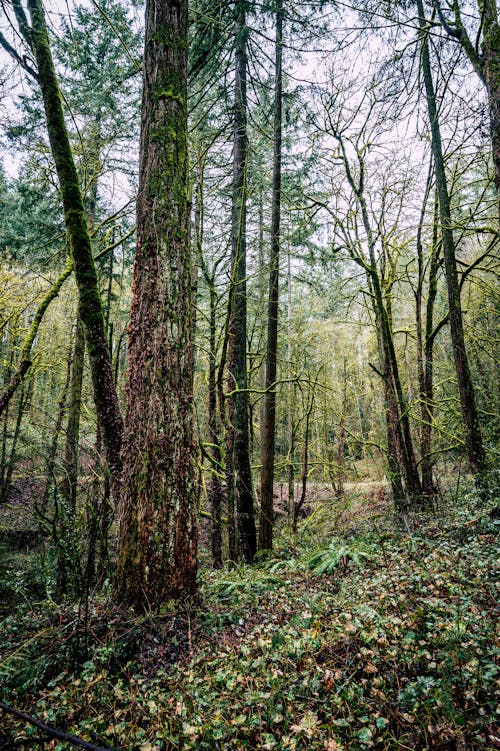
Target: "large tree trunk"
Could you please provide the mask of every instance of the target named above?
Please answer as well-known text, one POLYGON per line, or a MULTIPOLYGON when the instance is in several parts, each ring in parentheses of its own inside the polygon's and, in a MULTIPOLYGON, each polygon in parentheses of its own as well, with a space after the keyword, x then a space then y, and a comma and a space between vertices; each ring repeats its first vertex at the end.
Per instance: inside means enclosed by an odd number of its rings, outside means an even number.
POLYGON ((259 533, 259 549, 273 549, 273 510, 274 464, 276 408, 276 393, 275 386, 277 370, 278 322, 281 197, 281 154, 282 132, 282 48, 283 13, 282 0, 278 0, 276 14, 275 69, 274 122, 274 149, 273 172, 271 241, 268 311, 265 384, 266 389, 262 414, 261 443, 261 511, 259 533))
POLYGON ((193 274, 189 235, 187 128, 187 94, 188 0, 149 0, 146 5, 146 24, 141 132, 140 179, 137 206, 137 250, 134 267, 133 298, 129 334, 127 385, 127 409, 123 452, 124 466, 121 499, 116 594, 119 600, 139 610, 158 607, 169 598, 185 597, 195 591, 197 564, 197 521, 199 482, 192 416, 194 303, 193 296, 193 274))
POLYGON ((238 0, 236 7, 235 55, 236 59, 235 76, 234 136, 232 218, 232 282, 234 286, 232 302, 232 323, 230 335, 233 339, 230 349, 232 353, 229 363, 233 395, 233 411, 232 420, 234 431, 233 459, 234 475, 233 479, 239 538, 243 557, 248 562, 252 562, 256 551, 256 537, 249 444, 247 373, 247 306, 246 283, 246 215, 247 117, 246 70, 247 62, 246 45, 248 32, 245 15, 245 2, 238 0))
POLYGON ((38 80, 42 94, 50 144, 59 181, 65 216, 65 222, 79 295, 79 309, 85 329, 97 416, 102 429, 107 461, 112 475, 115 493, 120 482, 121 462, 120 453, 123 425, 113 378, 110 356, 106 336, 102 306, 80 186, 63 114, 62 101, 52 59, 42 4, 40 0, 28 0, 32 23, 31 39, 38 69, 38 80))
POLYGON ((428 30, 422 0, 416 0, 419 17, 420 30, 422 37, 422 49, 421 62, 426 95, 428 114, 432 140, 432 151, 434 159, 439 202, 439 208, 446 282, 448 294, 450 330, 462 415, 465 431, 465 440, 470 470, 477 475, 483 474, 486 468, 486 460, 475 399, 474 390, 465 345, 461 301, 455 253, 455 244, 452 227, 451 211, 436 102, 435 92, 432 77, 427 37, 428 30))

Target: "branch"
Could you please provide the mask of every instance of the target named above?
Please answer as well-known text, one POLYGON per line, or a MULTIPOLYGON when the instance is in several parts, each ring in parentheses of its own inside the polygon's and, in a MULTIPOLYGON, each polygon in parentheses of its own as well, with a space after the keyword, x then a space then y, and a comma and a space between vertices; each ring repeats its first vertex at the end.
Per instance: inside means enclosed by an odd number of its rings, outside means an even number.
POLYGON ((472 262, 468 266, 463 272, 459 285, 461 291, 465 281, 469 275, 484 259, 488 257, 490 253, 497 241, 499 237, 494 237, 488 245, 485 251, 472 262))
POLYGON ((0 709, 9 714, 42 730, 52 737, 86 749, 89 751, 112 751, 112 747, 100 747, 70 734, 65 733, 55 728, 53 728, 31 716, 12 707, 0 701, 0 709))
POLYGON ((433 4, 437 12, 439 19, 442 26, 448 35, 460 41, 461 41, 461 36, 458 30, 449 24, 445 16, 443 11, 439 0, 433 0, 433 4))
POLYGON ((429 336, 428 340, 430 343, 434 341, 438 334, 444 326, 448 324, 449 320, 449 314, 446 314, 441 320, 435 327, 429 336))
POLYGON ((433 0, 433 5, 438 14, 439 20, 443 28, 447 34, 458 41, 462 47, 470 61, 475 71, 484 84, 485 78, 483 60, 482 56, 478 52, 470 39, 466 29, 463 24, 458 3, 454 3, 455 17, 455 25, 452 27, 445 17, 441 7, 440 0, 433 0))
POLYGON ((32 67, 27 63, 26 58, 21 56, 15 49, 7 40, 0 31, 0 44, 9 55, 16 60, 17 63, 30 75, 38 82, 38 75, 32 67))
POLYGON ((373 364, 374 363, 368 362, 368 363, 369 366, 383 381, 385 378, 384 374, 373 364))
POLYGON ((23 38, 30 49, 32 49, 32 41, 31 28, 28 22, 24 9, 19 0, 13 0, 12 4, 14 12, 20 33, 23 38))

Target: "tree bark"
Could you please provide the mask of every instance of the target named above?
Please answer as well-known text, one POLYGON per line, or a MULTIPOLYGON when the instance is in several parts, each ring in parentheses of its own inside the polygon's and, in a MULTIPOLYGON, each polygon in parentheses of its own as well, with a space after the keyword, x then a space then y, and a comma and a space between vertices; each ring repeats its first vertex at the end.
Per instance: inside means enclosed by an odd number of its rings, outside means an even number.
POLYGON ((187 129, 187 90, 188 0, 149 0, 146 4, 146 24, 141 132, 139 192, 137 202, 137 251, 134 266, 132 311, 129 327, 126 422, 123 453, 124 467, 120 507, 116 598, 138 610, 156 609, 168 599, 185 597, 195 592, 197 565, 197 519, 199 492, 199 476, 193 430, 193 329, 194 319, 193 274, 189 230, 187 129))
POLYGON ((278 0, 276 14, 275 69, 274 120, 274 147, 273 170, 271 243, 268 310, 264 405, 262 413, 261 444, 261 511, 259 533, 259 549, 273 549, 273 511, 275 432, 276 412, 276 388, 278 333, 279 274, 280 240, 281 196, 282 124, 282 71, 283 9, 282 0, 278 0))

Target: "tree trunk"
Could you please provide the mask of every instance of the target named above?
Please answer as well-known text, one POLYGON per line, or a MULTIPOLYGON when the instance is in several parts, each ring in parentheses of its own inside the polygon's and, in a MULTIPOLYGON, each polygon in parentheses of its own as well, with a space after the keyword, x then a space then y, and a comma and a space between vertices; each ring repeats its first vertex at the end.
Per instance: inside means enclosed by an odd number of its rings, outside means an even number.
POLYGON ((248 31, 245 14, 245 2, 238 0, 236 6, 235 67, 234 144, 233 168, 232 229, 231 235, 232 247, 233 291, 231 335, 233 339, 232 345, 234 354, 229 363, 233 394, 233 413, 234 441, 233 452, 234 474, 234 489, 238 531, 243 557, 248 562, 252 562, 256 551, 256 537, 249 444, 247 373, 247 306, 246 283, 246 219, 247 119, 246 69, 247 63, 246 47, 248 31))
MULTIPOLYGON (((304 438, 304 447, 301 486, 301 494, 299 499, 294 505, 292 525, 292 530, 295 534, 297 531, 299 517, 304 507, 306 499, 308 474, 309 472, 309 453, 310 431, 310 422, 314 406, 315 392, 317 384, 317 376, 312 387, 312 392, 308 394, 308 400, 306 408, 304 438)), ((311 389, 311 384, 308 388, 311 389)))
MULTIPOLYGON (((372 297, 372 304, 377 323, 377 333, 384 385, 389 472, 395 505, 399 508, 404 499, 413 501, 421 496, 421 486, 413 446, 407 406, 403 393, 396 352, 394 345, 389 291, 384 299, 379 271, 377 265, 374 239, 364 195, 361 188, 362 180, 360 186, 357 190, 357 197, 361 208, 363 223, 368 239, 369 265, 367 270, 372 297), (404 476, 404 487, 402 482, 404 476)), ((362 158, 359 153, 360 166, 364 169, 362 158)))
POLYGON ((141 131, 140 178, 137 205, 137 251, 134 265, 133 298, 129 330, 126 422, 123 453, 124 467, 120 507, 116 596, 123 603, 131 605, 137 610, 156 609, 168 599, 184 597, 195 592, 197 564, 197 518, 199 491, 197 456, 193 432, 193 326, 194 320, 193 273, 189 233, 187 128, 187 90, 188 0, 149 0, 146 4, 146 23, 141 131))
POLYGON ((446 282, 448 295, 450 332, 462 414, 465 431, 465 440, 469 465, 473 474, 482 475, 486 469, 486 460, 477 410, 473 385, 465 345, 461 301, 455 253, 455 244, 452 227, 451 211, 436 102, 435 92, 432 77, 427 35, 428 31, 422 0, 416 0, 422 41, 422 49, 421 62, 426 95, 428 114, 432 140, 432 151, 434 160, 439 201, 439 208, 446 282))
POLYGON ((288 377, 287 392, 287 433, 288 441, 287 464, 288 498, 287 515, 290 526, 293 526, 293 521, 295 505, 295 469, 294 465, 295 445, 294 402, 294 395, 295 385, 292 379, 292 356, 293 352, 292 343, 292 293, 291 262, 290 251, 287 255, 287 373, 288 377))
POLYGON ((210 331, 210 338, 208 400, 208 420, 211 449, 211 455, 213 459, 214 465, 208 493, 209 503, 211 509, 212 521, 211 547, 213 564, 215 568, 220 568, 223 562, 222 539, 222 505, 224 496, 221 477, 221 468, 222 454, 220 442, 220 428, 217 409, 216 366, 216 301, 215 282, 212 278, 210 289, 210 317, 209 321, 210 331))
MULTIPOLYGON (((422 211, 417 238, 418 278, 416 297, 417 361, 422 423, 420 434, 421 471, 423 496, 427 505, 436 492, 433 479, 432 442, 432 434, 434 410, 433 391, 433 346, 434 342, 433 321, 434 305, 437 294, 437 277, 439 250, 438 235, 438 226, 439 216, 438 197, 436 191, 434 206, 434 216, 428 276, 428 287, 425 320, 423 322, 423 302, 425 269, 421 233, 425 212, 425 201, 422 211)), ((429 185, 432 173, 429 171, 429 185)))
POLYGON ((216 264, 211 274, 208 268, 203 255, 203 245, 204 161, 200 156, 196 187, 196 200, 194 225, 196 246, 198 257, 204 280, 209 292, 209 358, 208 395, 208 425, 210 445, 209 454, 212 463, 211 474, 208 484, 207 495, 208 504, 211 511, 211 544, 212 560, 214 568, 221 568, 223 561, 222 515, 224 492, 221 472, 222 468, 221 429, 217 405, 217 296, 215 280, 216 272, 216 264))
POLYGON ((65 123, 60 93, 53 63, 41 0, 27 0, 32 22, 31 37, 38 70, 38 79, 42 94, 50 144, 59 181, 65 216, 65 222, 79 295, 79 309, 85 329, 97 416, 102 428, 107 461, 112 475, 114 488, 117 493, 120 480, 121 462, 120 453, 123 425, 113 378, 110 356, 107 344, 102 306, 81 190, 65 123))
POLYGON ((273 172, 271 241, 269 289, 267 334, 264 407, 262 414, 261 443, 261 512, 259 534, 259 549, 273 549, 273 507, 276 404, 276 393, 275 386, 277 369, 278 322, 280 234, 281 200, 282 90, 282 58, 283 12, 282 0, 279 0, 276 12, 275 70, 274 121, 274 149, 273 172))
POLYGON ((482 46, 484 79, 487 91, 488 99, 493 160, 497 193, 499 227, 500 225, 500 28, 496 0, 478 0, 478 6, 483 25, 483 42, 482 46))
POLYGON ((13 474, 16 462, 17 448, 23 416, 31 395, 33 381, 30 379, 25 395, 24 382, 21 385, 17 410, 17 416, 11 443, 9 457, 4 467, 2 481, 0 485, 0 503, 4 503, 7 501, 11 484, 13 474))
POLYGON ((64 458, 63 465, 64 474, 61 487, 61 491, 69 508, 76 512, 78 473, 78 454, 82 388, 83 380, 85 341, 83 324, 79 314, 76 323, 72 363, 70 393, 64 458))

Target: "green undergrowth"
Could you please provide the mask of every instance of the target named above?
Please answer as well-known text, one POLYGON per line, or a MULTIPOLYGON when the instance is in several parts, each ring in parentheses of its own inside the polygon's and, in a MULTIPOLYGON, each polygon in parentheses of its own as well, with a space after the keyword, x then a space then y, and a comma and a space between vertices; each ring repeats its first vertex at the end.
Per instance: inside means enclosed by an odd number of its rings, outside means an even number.
MULTIPOLYGON (((23 607, 4 618, 0 669, 1 699, 57 727, 103 746, 145 751, 179 749, 235 751, 254 749, 338 751, 345 749, 439 749, 443 751, 500 748, 498 632, 498 520, 472 491, 439 515, 415 516, 401 532, 395 524, 350 526, 344 533, 329 529, 327 510, 306 525, 295 539, 283 534, 272 557, 263 557, 253 566, 200 572, 200 598, 178 611, 134 618, 99 598, 91 602, 87 619, 77 605, 62 607, 49 602, 23 607)), ((3 714, 0 725, 0 749, 41 733, 3 714)), ((44 748, 67 749, 69 744, 46 742, 44 748)))

